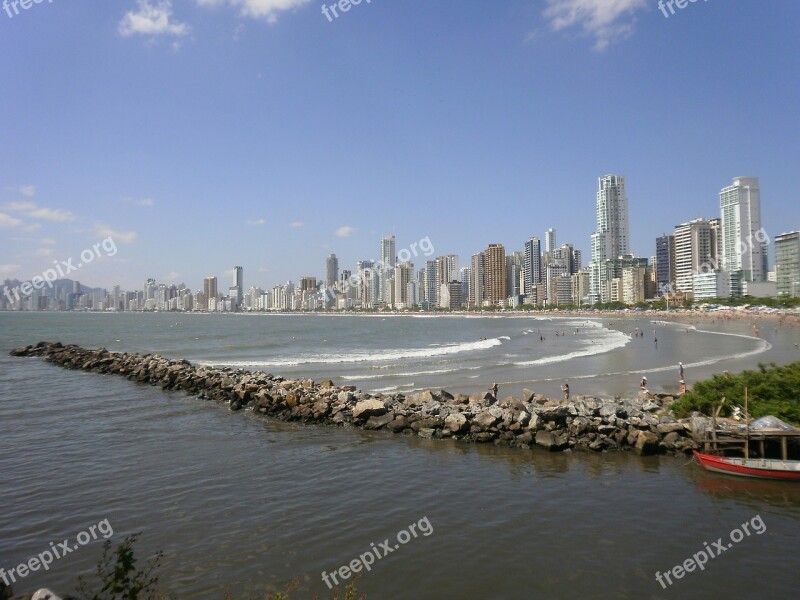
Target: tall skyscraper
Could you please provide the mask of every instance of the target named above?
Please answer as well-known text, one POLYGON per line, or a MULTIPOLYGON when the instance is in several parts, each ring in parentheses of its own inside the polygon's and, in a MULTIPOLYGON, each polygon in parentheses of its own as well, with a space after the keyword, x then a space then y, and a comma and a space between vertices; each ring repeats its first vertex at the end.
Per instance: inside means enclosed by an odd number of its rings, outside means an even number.
POLYGON ((244 298, 243 273, 243 268, 240 266, 235 266, 233 270, 233 286, 230 290, 235 290, 236 298, 231 297, 232 302, 232 310, 236 311, 242 306, 244 298))
POLYGON ((439 288, 437 280, 437 261, 433 260, 433 261, 426 261, 424 280, 424 300, 426 305, 426 309, 430 310, 436 308, 438 305, 439 288))
POLYGON ((387 236, 381 240, 380 249, 380 259, 384 269, 393 269, 396 265, 396 241, 395 236, 387 236))
POLYGON ((487 298, 487 264, 486 255, 483 251, 475 254, 471 258, 471 288, 472 294, 469 302, 476 307, 481 307, 487 298))
POLYGON ((663 290, 669 290, 671 285, 675 284, 675 236, 664 234, 656 239, 656 276, 659 293, 663 290))
POLYGON ((534 236, 525 243, 525 249, 523 270, 524 284, 523 294, 528 295, 532 293, 533 285, 541 283, 542 279, 541 250, 541 244, 540 239, 534 236))
MULTIPOLYGON (((458 281, 459 275, 459 263, 457 255, 448 255, 446 256, 437 257, 436 262, 436 284, 439 295, 441 295, 442 285, 446 286, 453 281, 458 281)), ((441 307, 441 301, 437 303, 441 307)))
POLYGON ((394 292, 394 288, 392 282, 394 275, 394 269, 396 265, 396 241, 395 236, 387 236, 381 240, 380 247, 380 283, 379 285, 380 299, 390 305, 394 292))
POLYGON ((784 295, 800 297, 800 230, 775 236, 776 261, 775 265, 778 295, 784 295))
POLYGON ((213 276, 209 276, 204 279, 204 297, 207 304, 206 309, 209 310, 215 310, 218 295, 217 290, 217 277, 213 276))
POLYGON ((545 252, 551 253, 557 248, 556 241, 556 230, 553 228, 551 228, 546 231, 545 236, 545 252))
POLYGON ((591 264, 591 297, 593 301, 610 302, 610 280, 605 269, 605 260, 618 258, 629 253, 629 231, 628 202, 624 177, 620 175, 608 175, 599 179, 596 200, 596 232, 592 235, 591 244, 592 257, 591 264))
POLYGON ((486 268, 487 298, 492 305, 496 305, 507 298, 506 259, 504 246, 501 244, 489 244, 486 253, 486 268))
POLYGON ((332 287, 336 284, 338 280, 339 270, 338 259, 335 254, 330 254, 326 261, 326 284, 328 287, 332 287))
POLYGON ((693 292, 693 277, 697 274, 718 271, 719 262, 712 232, 712 221, 700 218, 675 227, 674 243, 675 261, 675 282, 678 290, 688 293, 693 292))
POLYGON ((732 272, 741 271, 741 281, 762 282, 766 277, 766 248, 762 241, 761 228, 759 179, 755 177, 738 177, 733 180, 733 185, 723 188, 720 193, 722 249, 722 270, 732 272))

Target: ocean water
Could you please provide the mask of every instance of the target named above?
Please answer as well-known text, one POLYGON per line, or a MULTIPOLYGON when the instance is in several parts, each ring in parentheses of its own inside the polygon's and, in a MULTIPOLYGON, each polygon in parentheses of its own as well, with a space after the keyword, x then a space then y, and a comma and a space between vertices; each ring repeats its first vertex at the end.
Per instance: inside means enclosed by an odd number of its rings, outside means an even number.
MULTIPOLYGON (((107 518, 115 543, 131 532, 142 532, 139 554, 165 550, 161 585, 183 598, 259 597, 300 577, 297 599, 330 594, 320 575, 339 568, 426 517, 433 528, 377 561, 358 583, 370 599, 685 598, 791 597, 800 585, 794 550, 800 530, 800 485, 752 481, 707 474, 685 457, 640 458, 632 454, 551 454, 414 438, 352 429, 281 423, 116 377, 64 370, 37 360, 8 357, 10 348, 44 339, 126 351, 158 352, 166 356, 346 382, 371 390, 438 388, 469 392, 500 382, 502 395, 529 387, 554 394, 567 378, 574 393, 622 394, 635 392, 644 372, 653 388, 669 390, 677 381, 676 361, 683 360, 690 382, 711 373, 797 359, 798 331, 760 323, 761 337, 754 337, 751 323, 654 323, 650 320, 591 319, 346 317, 307 316, 22 314, 0 314, 0 565, 6 571, 107 518), (765 532, 747 536, 705 566, 664 588, 654 578, 759 516, 765 532), (626 335, 639 326, 645 338, 626 335)), ((91 570, 101 554, 102 540, 97 538, 14 586, 19 593, 45 585, 65 594, 74 590, 76 576, 91 570)))

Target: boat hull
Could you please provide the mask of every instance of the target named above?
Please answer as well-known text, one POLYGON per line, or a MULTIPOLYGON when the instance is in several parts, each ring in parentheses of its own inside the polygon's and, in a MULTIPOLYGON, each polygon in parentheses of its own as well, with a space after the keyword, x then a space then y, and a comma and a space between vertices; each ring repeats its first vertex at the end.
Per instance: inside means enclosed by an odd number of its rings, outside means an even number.
POLYGON ((800 481, 800 461, 791 461, 735 458, 704 454, 694 450, 694 455, 703 467, 708 471, 745 477, 790 481, 800 481))

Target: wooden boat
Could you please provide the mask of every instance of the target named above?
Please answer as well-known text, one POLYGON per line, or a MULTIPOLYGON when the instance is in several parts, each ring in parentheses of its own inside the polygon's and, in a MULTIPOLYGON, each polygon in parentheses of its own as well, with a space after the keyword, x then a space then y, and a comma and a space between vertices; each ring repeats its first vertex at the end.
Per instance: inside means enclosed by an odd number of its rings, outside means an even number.
MULTIPOLYGON (((710 448, 707 442, 704 448, 705 454, 693 449, 694 456, 707 471, 747 477, 787 481, 800 481, 800 460, 788 460, 787 441, 788 437, 800 437, 800 433, 780 430, 769 433, 765 431, 758 432, 755 436, 760 445, 761 458, 750 458, 750 448, 751 434, 748 407, 748 390, 745 386, 744 394, 745 404, 744 410, 746 426, 743 453, 743 457, 732 457, 707 453, 710 448), (764 444, 767 436, 780 439, 781 445, 781 459, 764 458, 764 444)), ((713 416, 712 438, 714 443, 714 450, 718 449, 716 431, 716 417, 722 407, 721 403, 713 416)))
POLYGON ((740 476, 768 479, 800 481, 800 461, 790 460, 755 458, 730 457, 705 454, 694 450, 694 455, 704 468, 709 471, 740 476))

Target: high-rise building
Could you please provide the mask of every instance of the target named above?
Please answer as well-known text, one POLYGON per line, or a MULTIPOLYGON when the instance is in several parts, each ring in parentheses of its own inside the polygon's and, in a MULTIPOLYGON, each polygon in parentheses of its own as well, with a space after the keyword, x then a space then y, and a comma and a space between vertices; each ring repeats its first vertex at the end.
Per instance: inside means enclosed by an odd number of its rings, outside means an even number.
POLYGON ((338 259, 335 254, 330 254, 326 261, 326 285, 329 287, 333 287, 337 283, 339 274, 339 268, 338 259))
POLYGON ((609 274, 603 270, 607 260, 629 254, 629 229, 628 206, 625 179, 622 175, 609 175, 599 178, 596 199, 596 230, 591 239, 591 301, 610 302, 609 274))
POLYGON ((404 307, 409 307, 412 305, 409 301, 408 294, 408 284, 413 281, 414 267, 412 263, 406 262, 395 267, 393 282, 395 287, 394 294, 394 307, 401 305, 404 307))
POLYGON ((758 177, 738 177, 733 180, 733 185, 723 188, 720 193, 722 249, 722 269, 731 272, 740 271, 741 281, 756 282, 765 281, 767 269, 765 245, 761 238, 760 196, 759 181, 758 177))
POLYGON ((778 294, 796 297, 800 297, 800 230, 775 236, 776 261, 775 265, 777 289, 778 294))
POLYGON ((240 265, 233 268, 233 285, 230 290, 231 298, 232 310, 236 311, 240 309, 244 300, 243 269, 240 265))
POLYGON ((424 287, 423 294, 426 309, 429 310, 436 308, 438 306, 439 286, 437 280, 437 261, 433 260, 426 261, 424 280, 424 287))
POLYGON ((379 283, 380 300, 390 305, 394 290, 391 281, 393 277, 396 264, 396 241, 395 236, 387 236, 381 240, 380 246, 379 283))
POLYGON ((486 268, 487 300, 493 305, 497 305, 504 301, 507 297, 506 276, 506 265, 505 250, 503 244, 489 244, 486 253, 486 268))
POLYGON ((206 309, 212 311, 216 309, 216 302, 218 297, 217 286, 217 277, 213 276, 209 276, 204 279, 204 286, 203 291, 206 302, 207 302, 206 309), (212 306, 212 301, 213 303, 213 309, 212 306))
POLYGON ((457 281, 459 278, 459 264, 458 257, 454 255, 437 257, 436 262, 436 281, 437 287, 440 291, 442 285, 446 285, 453 281, 457 281))
POLYGON ((674 240, 675 264, 675 282, 677 290, 688 293, 693 293, 693 275, 700 273, 714 272, 719 270, 719 258, 716 254, 715 238, 712 234, 713 226, 711 221, 700 218, 675 227, 674 240))
POLYGON ((545 236, 545 252, 551 253, 557 248, 556 241, 556 230, 553 228, 551 228, 546 231, 545 236))
POLYGON ((675 236, 664 234, 656 239, 656 280, 659 291, 664 290, 670 290, 675 283, 675 236))
POLYGON ((487 258, 484 252, 475 253, 471 258, 471 287, 472 295, 469 302, 474 306, 481 307, 487 298, 487 258))
POLYGON ((396 240, 395 236, 387 236, 381 240, 380 249, 381 256, 380 260, 383 267, 389 269, 393 269, 396 265, 396 240))
POLYGON ((522 288, 519 281, 522 277, 522 266, 524 262, 523 252, 516 251, 511 254, 506 256, 506 289, 508 297, 516 297, 522 295, 522 288))
POLYGON ((464 305, 469 304, 472 297, 471 274, 471 267, 464 267, 460 269, 460 279, 462 287, 462 298, 464 305))
POLYGON ((541 252, 541 244, 540 239, 534 236, 525 243, 525 252, 523 269, 524 287, 523 294, 527 295, 531 294, 533 285, 541 283, 542 279, 541 252))
POLYGON ((317 289, 317 281, 316 277, 310 276, 306 276, 301 278, 300 285, 300 292, 315 292, 317 289))

